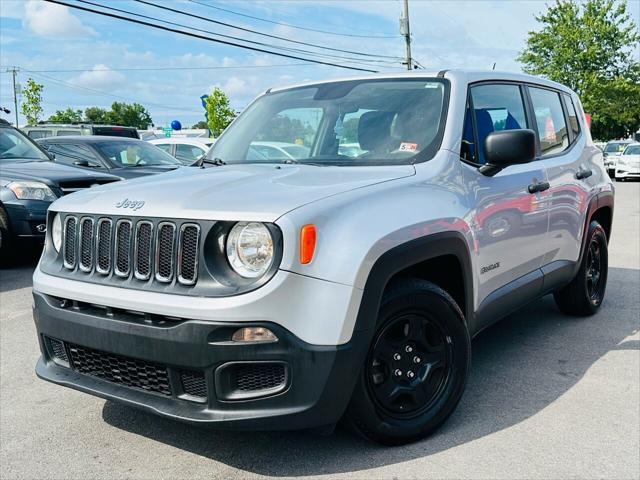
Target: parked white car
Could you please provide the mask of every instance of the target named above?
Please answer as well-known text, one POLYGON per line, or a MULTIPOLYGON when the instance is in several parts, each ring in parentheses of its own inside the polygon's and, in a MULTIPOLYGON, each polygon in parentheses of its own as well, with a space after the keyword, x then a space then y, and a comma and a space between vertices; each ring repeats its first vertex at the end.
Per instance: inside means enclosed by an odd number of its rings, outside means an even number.
POLYGON ((169 137, 159 139, 149 140, 149 143, 153 144, 175 157, 182 163, 189 166, 206 153, 214 142, 214 139, 209 138, 191 137, 169 137))
POLYGON ((628 145, 633 142, 630 140, 618 140, 614 141, 611 141, 607 143, 604 149, 604 163, 607 170, 610 176, 613 177, 615 174, 618 160, 625 149, 628 145))
POLYGON ((634 143, 628 145, 617 159, 615 174, 616 181, 623 181, 629 178, 640 178, 640 143, 634 143))

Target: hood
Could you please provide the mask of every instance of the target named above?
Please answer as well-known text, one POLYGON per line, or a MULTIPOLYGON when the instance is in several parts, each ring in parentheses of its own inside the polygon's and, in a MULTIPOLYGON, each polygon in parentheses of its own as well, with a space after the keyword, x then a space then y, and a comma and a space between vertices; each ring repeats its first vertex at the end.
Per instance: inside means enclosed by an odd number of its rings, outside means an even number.
POLYGON ((6 180, 31 180, 43 182, 51 186, 57 186, 62 182, 85 182, 93 180, 102 182, 119 180, 118 178, 108 174, 100 173, 47 161, 29 161, 27 162, 18 162, 4 163, 0 164, 0 177, 6 180))
POLYGON ((352 167, 296 165, 270 165, 249 164, 206 168, 187 167, 166 173, 90 189, 56 201, 51 210, 96 214, 103 214, 174 218, 222 220, 251 220, 272 222, 284 214, 303 205, 337 194, 374 184, 414 175, 415 171, 413 165, 389 166, 352 167), (125 205, 133 205, 133 209, 115 206, 129 199, 125 205))

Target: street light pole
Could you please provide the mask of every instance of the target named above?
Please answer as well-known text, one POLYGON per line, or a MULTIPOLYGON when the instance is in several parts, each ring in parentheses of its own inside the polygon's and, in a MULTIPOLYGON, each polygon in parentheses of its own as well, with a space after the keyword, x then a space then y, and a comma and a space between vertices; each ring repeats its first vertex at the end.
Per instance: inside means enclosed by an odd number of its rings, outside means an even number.
POLYGON ((405 37, 406 51, 406 58, 404 63, 406 64, 408 70, 413 70, 413 63, 411 53, 411 41, 409 19, 409 13, 408 0, 403 0, 403 12, 400 18, 400 33, 405 37))
POLYGON ((18 112, 17 91, 16 83, 17 67, 12 67, 14 68, 7 70, 12 72, 13 90, 14 101, 15 123, 15 127, 18 128, 18 112))

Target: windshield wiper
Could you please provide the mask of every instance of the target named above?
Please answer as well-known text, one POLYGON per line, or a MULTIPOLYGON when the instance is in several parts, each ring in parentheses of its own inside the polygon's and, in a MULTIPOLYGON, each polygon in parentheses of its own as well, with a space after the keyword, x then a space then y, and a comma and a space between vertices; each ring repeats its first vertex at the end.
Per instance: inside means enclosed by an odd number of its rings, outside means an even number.
POLYGON ((227 163, 223 160, 222 159, 217 157, 213 159, 209 159, 203 156, 200 160, 199 162, 199 166, 204 169, 204 163, 205 163, 216 166, 220 166, 227 165, 227 163))

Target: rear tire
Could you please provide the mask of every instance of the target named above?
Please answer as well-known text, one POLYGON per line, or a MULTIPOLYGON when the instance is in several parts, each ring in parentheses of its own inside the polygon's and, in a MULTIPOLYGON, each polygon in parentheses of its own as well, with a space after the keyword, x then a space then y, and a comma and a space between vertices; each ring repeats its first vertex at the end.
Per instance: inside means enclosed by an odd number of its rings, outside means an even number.
POLYGON ((585 316, 596 314, 604 298, 608 273, 608 253, 606 232, 597 221, 592 221, 589 226, 586 245, 579 271, 571 282, 566 286, 554 292, 554 299, 561 312, 568 315, 585 316))
POLYGON ((352 398, 345 414, 345 421, 357 433, 370 440, 387 445, 400 445, 419 440, 434 432, 453 412, 463 393, 470 365, 471 352, 470 339, 462 312, 450 295, 432 283, 417 279, 400 281, 385 293, 380 306, 376 330, 365 364, 360 373, 352 398))

